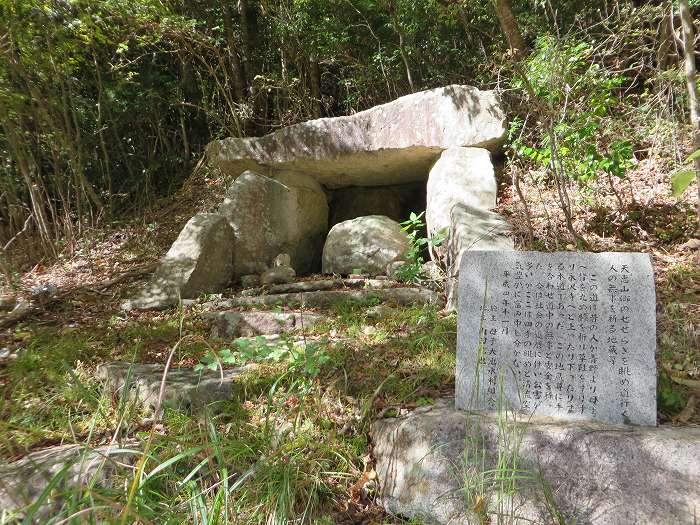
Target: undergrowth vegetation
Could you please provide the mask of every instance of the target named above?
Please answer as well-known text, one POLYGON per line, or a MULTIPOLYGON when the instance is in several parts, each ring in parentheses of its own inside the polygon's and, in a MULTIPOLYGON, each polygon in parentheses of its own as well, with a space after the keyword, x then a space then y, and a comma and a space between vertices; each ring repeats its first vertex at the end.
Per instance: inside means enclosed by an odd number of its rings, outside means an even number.
MULTIPOLYGON (((658 304, 658 412, 662 424, 700 424, 700 251, 687 242, 699 236, 694 185, 673 188, 671 176, 688 170, 694 155, 687 115, 689 100, 670 2, 511 2, 526 49, 514 49, 498 23, 493 3, 440 0, 269 0, 250 2, 0 0, 0 292, 30 298, 33 285, 51 283, 75 293, 65 300, 47 303, 37 315, 0 334, 0 372, 0 458, 8 462, 50 445, 77 443, 89 449, 111 443, 125 449, 131 459, 108 488, 88 482, 61 495, 61 471, 40 499, 62 502, 51 523, 314 523, 394 523, 373 503, 376 489, 368 432, 372 419, 398 416, 454 392, 456 317, 432 308, 386 308, 378 299, 332 305, 325 321, 304 332, 304 346, 290 338, 228 342, 210 339, 196 309, 114 315, 129 291, 124 285, 115 293, 95 288, 99 282, 157 260, 193 212, 212 209, 224 191, 226 180, 199 163, 208 141, 227 136, 260 135, 309 118, 350 114, 419 90, 460 82, 498 91, 511 122, 503 157, 497 155, 498 211, 507 218, 518 250, 642 251, 653 256, 658 304), (96 375, 98 365, 110 361, 164 364, 172 353, 171 368, 195 368, 203 374, 247 364, 235 397, 206 412, 166 406, 158 418, 125 393, 107 395, 96 375)), ((480 443, 471 443, 461 474, 468 504, 486 524, 489 492, 505 506, 519 476, 517 433, 504 413, 500 472, 479 464, 480 443)), ((423 264, 443 238, 426 238, 424 217, 417 209, 403 224, 412 241, 411 261, 397 271, 399 281, 426 284, 423 264)), ((297 305, 290 303, 272 307, 280 312, 297 305)), ((553 508, 552 522, 562 522, 553 508)))
MULTIPOLYGON (((324 523, 353 522, 353 515, 370 502, 371 492, 348 490, 363 472, 372 470, 367 432, 371 418, 401 414, 407 407, 425 405, 453 390, 456 316, 442 317, 434 307, 385 309, 380 320, 370 314, 376 301, 336 303, 326 323, 306 334, 323 359, 295 366, 289 343, 281 341, 275 351, 288 358, 268 359, 268 350, 251 350, 245 361, 256 364, 241 377, 240 395, 215 407, 216 411, 194 413, 167 406, 159 423, 149 423, 148 412, 125 393, 116 397, 104 395, 94 377, 95 366, 104 359, 162 361, 162 352, 168 352, 183 335, 197 335, 200 325, 187 313, 181 332, 178 317, 143 326, 113 321, 103 335, 87 338, 76 332, 30 327, 35 333, 33 343, 3 370, 4 393, 0 408, 1 454, 8 459, 49 443, 79 443, 92 447, 121 438, 153 435, 151 447, 144 453, 135 451, 135 466, 120 473, 124 480, 106 488, 74 488, 61 513, 53 517, 55 523, 85 509, 94 509, 80 517, 103 523, 119 523, 121 515, 129 523, 140 520, 164 523, 324 523), (128 487, 134 482, 137 488, 130 502, 128 487), (333 334, 329 339, 319 338, 321 333, 333 334)), ((194 343, 175 353, 173 368, 202 360, 207 363, 212 350, 220 356, 227 345, 218 341, 212 348, 194 343)), ((222 359, 217 366, 230 364, 222 359)))

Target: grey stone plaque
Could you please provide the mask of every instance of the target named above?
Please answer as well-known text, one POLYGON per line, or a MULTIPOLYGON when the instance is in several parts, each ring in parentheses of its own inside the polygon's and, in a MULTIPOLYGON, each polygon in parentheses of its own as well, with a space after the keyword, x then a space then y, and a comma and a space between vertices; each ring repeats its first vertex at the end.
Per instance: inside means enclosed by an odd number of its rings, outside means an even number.
POLYGON ((655 362, 656 332, 654 276, 650 256, 642 253, 561 253, 473 251, 463 255, 460 270, 456 384, 456 406, 466 410, 497 410, 503 407, 535 415, 543 415, 566 419, 582 419, 656 426, 656 367, 655 362))

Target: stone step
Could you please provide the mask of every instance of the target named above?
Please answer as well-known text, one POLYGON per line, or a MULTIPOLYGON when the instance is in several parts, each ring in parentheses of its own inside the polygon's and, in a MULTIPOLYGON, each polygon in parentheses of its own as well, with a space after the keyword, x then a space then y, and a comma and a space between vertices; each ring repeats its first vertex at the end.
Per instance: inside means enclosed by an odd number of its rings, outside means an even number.
POLYGON ((242 291, 240 295, 245 296, 256 296, 266 294, 277 294, 301 292, 306 292, 330 290, 341 290, 345 288, 361 288, 382 289, 395 287, 400 284, 396 281, 386 278, 339 278, 337 279, 320 279, 304 281, 300 281, 286 284, 274 285, 267 287, 250 288, 242 291))
MULTIPOLYGON (((163 406, 181 409, 192 409, 201 408, 214 402, 230 399, 237 389, 236 379, 247 370, 248 366, 233 369, 197 371, 192 368, 171 368, 168 373, 163 399, 163 406)), ((107 392, 111 394, 121 393, 128 383, 132 395, 145 407, 151 409, 155 408, 160 391, 164 368, 162 364, 142 364, 117 361, 100 365, 97 371, 98 377, 104 382, 107 392)))
POLYGON ((506 516, 493 516, 493 523, 584 523, 592 525, 621 525, 662 523, 695 524, 700 511, 700 427, 643 427, 554 421, 550 418, 523 419, 513 431, 501 432, 496 415, 470 413, 455 410, 453 400, 439 400, 433 407, 417 409, 405 417, 378 420, 373 425, 371 431, 382 505, 392 514, 408 518, 419 517, 429 523, 456 525, 489 521, 487 516, 476 517, 468 500, 470 480, 477 484, 472 494, 484 497, 481 503, 494 507, 497 493, 488 482, 480 484, 479 472, 495 469, 498 459, 517 456, 518 491, 506 516), (521 445, 507 449, 501 444, 507 439, 521 445))
POLYGON ((35 503, 52 480, 56 478, 57 483, 50 496, 40 506, 31 523, 42 523, 50 517, 56 517, 66 499, 76 488, 93 483, 98 488, 108 487, 113 476, 120 470, 127 469, 137 461, 140 453, 138 441, 130 440, 120 445, 102 446, 93 449, 82 445, 65 445, 53 447, 32 453, 17 461, 6 465, 0 465, 0 522, 5 523, 16 523, 26 516, 26 508, 35 503), (65 468, 65 473, 59 474, 65 468))
POLYGON ((324 319, 322 315, 310 312, 273 312, 265 311, 255 312, 219 311, 217 312, 207 312, 201 315, 211 324, 210 338, 228 340, 243 337, 252 337, 260 335, 269 335, 308 330, 324 319))
POLYGON ((434 304, 440 307, 444 307, 444 299, 441 294, 429 289, 413 287, 403 287, 401 288, 371 289, 351 290, 331 290, 293 293, 275 294, 251 297, 240 296, 229 299, 205 303, 205 308, 213 309, 218 308, 229 308, 245 306, 282 306, 301 305, 308 308, 326 308, 335 304, 347 301, 368 302, 375 299, 381 302, 389 302, 402 306, 434 304))

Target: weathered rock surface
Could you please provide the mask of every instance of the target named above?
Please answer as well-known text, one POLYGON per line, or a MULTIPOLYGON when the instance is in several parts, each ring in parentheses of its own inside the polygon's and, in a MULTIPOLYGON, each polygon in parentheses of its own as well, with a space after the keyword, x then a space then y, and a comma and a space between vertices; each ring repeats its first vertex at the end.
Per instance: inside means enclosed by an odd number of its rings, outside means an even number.
POLYGON ((295 270, 289 266, 275 266, 265 271, 264 271, 260 277, 260 283, 263 285, 285 284, 293 281, 296 275, 295 270))
POLYGON ((439 232, 447 233, 451 223, 451 213, 455 205, 461 204, 482 210, 490 210, 496 206, 496 197, 497 189, 494 171, 489 152, 482 148, 473 148, 456 147, 445 150, 430 171, 426 189, 426 223, 429 235, 432 236, 439 232))
POLYGON ((329 290, 305 292, 276 294, 248 297, 244 296, 236 297, 231 299, 212 302, 205 306, 213 308, 229 308, 253 305, 257 306, 300 305, 311 308, 322 308, 346 301, 353 301, 364 302, 372 300, 393 303, 402 306, 429 304, 434 304, 440 307, 445 305, 442 295, 426 288, 406 288, 329 290))
POLYGON ((212 323, 211 338, 234 339, 240 337, 252 337, 260 335, 269 335, 309 329, 325 318, 321 315, 309 312, 247 312, 224 311, 220 312, 209 312, 202 316, 212 323))
POLYGON ((371 275, 379 275, 384 274, 389 263, 405 259, 411 247, 410 240, 399 224, 386 216, 378 215, 361 217, 336 224, 329 232, 323 251, 323 273, 346 275, 353 273, 357 269, 371 275))
POLYGON ((240 283, 242 288, 249 288, 258 287, 260 284, 260 276, 255 274, 248 275, 244 275, 240 277, 240 283))
POLYGON ((503 217, 496 213, 458 204, 451 209, 451 222, 445 243, 444 262, 447 269, 446 294, 448 302, 447 307, 451 309, 457 309, 459 270, 462 255, 468 250, 495 251, 512 251, 514 247, 512 238, 508 235, 510 231, 510 226, 503 217))
POLYGON ((287 267, 291 266, 291 255, 284 253, 280 253, 273 261, 272 267, 287 267))
POLYGON ((299 174, 277 174, 275 179, 248 170, 232 183, 218 212, 227 218, 235 233, 237 242, 234 263, 235 275, 262 274, 282 252, 290 255, 293 268, 300 274, 309 273, 319 268, 323 240, 328 228, 328 205, 324 190, 311 177, 299 174))
POLYGON ((411 211, 424 210, 426 206, 425 199, 425 182, 421 182, 391 186, 371 187, 351 187, 338 189, 332 192, 330 198, 330 226, 348 220, 362 216, 375 215, 384 215, 399 222, 407 219, 411 211))
MULTIPOLYGON (((514 442, 523 437, 518 450, 519 490, 505 516, 501 516, 499 522, 522 524, 576 523, 589 525, 694 524, 700 511, 700 428, 674 427, 644 428, 586 423, 562 423, 547 419, 538 419, 528 423, 521 423, 518 430, 500 433, 501 443, 508 437, 514 442)), ((406 417, 376 421, 371 429, 382 504, 391 514, 419 518, 428 523, 457 525, 479 523, 468 504, 465 489, 474 472, 494 468, 498 457, 499 429, 496 416, 469 414, 454 409, 452 402, 440 401, 433 407, 416 410, 406 417), (465 467, 465 458, 480 458, 483 451, 486 459, 484 465, 467 462, 471 470, 465 467)), ((492 519, 497 492, 487 483, 482 486, 492 519)), ((509 457, 501 444, 502 458, 509 457)))
POLYGON ((55 478, 58 482, 40 508, 32 523, 39 523, 50 517, 57 517, 67 496, 77 487, 93 483, 98 487, 108 487, 111 478, 120 470, 138 460, 138 442, 130 441, 121 445, 105 446, 92 449, 79 445, 68 445, 58 446, 32 453, 18 461, 0 466, 0 516, 10 520, 3 523, 13 523, 23 517, 23 510, 36 502, 50 482, 55 478), (64 474, 59 474, 64 467, 67 469, 64 474))
POLYGON ((379 289, 392 288, 400 285, 400 283, 386 278, 382 279, 378 277, 376 278, 346 278, 324 279, 317 279, 270 286, 265 288, 255 288, 242 291, 240 295, 247 296, 258 296, 264 293, 269 294, 280 294, 298 292, 308 292, 349 288, 379 289))
POLYGON ((135 298, 124 303, 122 307, 127 310, 134 308, 141 309, 154 309, 166 307, 177 303, 179 297, 183 299, 195 298, 201 294, 219 292, 227 286, 233 275, 234 245, 234 233, 225 218, 219 214, 196 214, 189 220, 165 256, 151 279, 135 298))
POLYGON ((488 211, 496 205, 497 186, 489 152, 481 148, 454 147, 444 151, 430 172, 427 185, 426 206, 426 223, 429 236, 443 233, 446 237, 442 245, 433 248, 431 254, 435 261, 440 261, 447 269, 447 286, 448 308, 456 309, 457 297, 456 289, 461 255, 467 250, 513 250, 513 244, 507 233, 509 229, 507 224, 498 214, 488 211))
POLYGON ((236 177, 246 169, 263 167, 309 173, 320 183, 329 188, 396 184, 423 180, 431 165, 444 149, 456 146, 495 148, 501 145, 506 135, 505 115, 494 93, 467 86, 453 85, 412 94, 350 116, 319 119, 287 127, 260 138, 230 138, 210 143, 207 148, 207 158, 210 164, 236 177))
MULTIPOLYGON (((229 399, 235 392, 237 387, 236 380, 247 368, 242 368, 197 372, 190 368, 171 368, 168 372, 162 405, 183 409, 201 408, 213 402, 229 399)), ((98 366, 97 375, 103 381, 108 392, 119 393, 128 385, 131 394, 147 408, 155 409, 161 386, 164 366, 157 364, 143 364, 123 362, 112 362, 98 366)))

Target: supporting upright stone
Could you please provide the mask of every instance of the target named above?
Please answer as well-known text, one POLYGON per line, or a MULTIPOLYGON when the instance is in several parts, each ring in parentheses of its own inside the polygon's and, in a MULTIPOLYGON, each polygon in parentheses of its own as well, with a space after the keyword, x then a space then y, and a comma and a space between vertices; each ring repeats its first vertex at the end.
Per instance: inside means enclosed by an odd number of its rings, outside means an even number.
POLYGON ((459 296, 458 289, 460 265, 463 255, 469 251, 513 251, 514 245, 512 239, 509 235, 511 228, 502 216, 492 211, 478 209, 457 203, 451 210, 451 221, 444 244, 444 256, 443 263, 446 267, 447 277, 446 281, 447 309, 456 310, 459 296))
POLYGON ((236 235, 237 247, 234 259, 235 276, 263 273, 279 253, 288 253, 291 257, 291 264, 297 274, 307 274, 319 269, 323 242, 328 226, 328 205, 324 190, 312 178, 301 174, 279 173, 273 178, 247 170, 231 184, 219 212, 227 218, 236 235))
POLYGON ((489 151, 481 148, 454 147, 444 151, 438 160, 430 171, 426 189, 426 221, 428 232, 431 236, 441 231, 446 233, 451 223, 451 215, 453 207, 459 204, 482 210, 490 210, 496 206, 496 197, 497 189, 494 171, 489 151))
POLYGON ((150 309, 166 307, 177 303, 178 299, 196 298, 203 293, 213 293, 222 291, 231 281, 233 274, 234 246, 234 233, 224 217, 217 214, 203 213, 193 216, 185 226, 178 237, 162 260, 152 278, 134 299, 125 302, 122 307, 127 310, 134 308, 141 309, 150 309))
POLYGON ((446 236, 443 244, 433 249, 431 255, 435 261, 444 265, 447 273, 446 291, 448 300, 447 309, 457 308, 457 285, 459 273, 459 263, 463 254, 469 250, 513 250, 513 243, 508 235, 509 227, 501 216, 489 210, 496 206, 496 180, 489 152, 481 148, 454 147, 444 151, 430 172, 427 185, 426 224, 429 237, 446 236))

